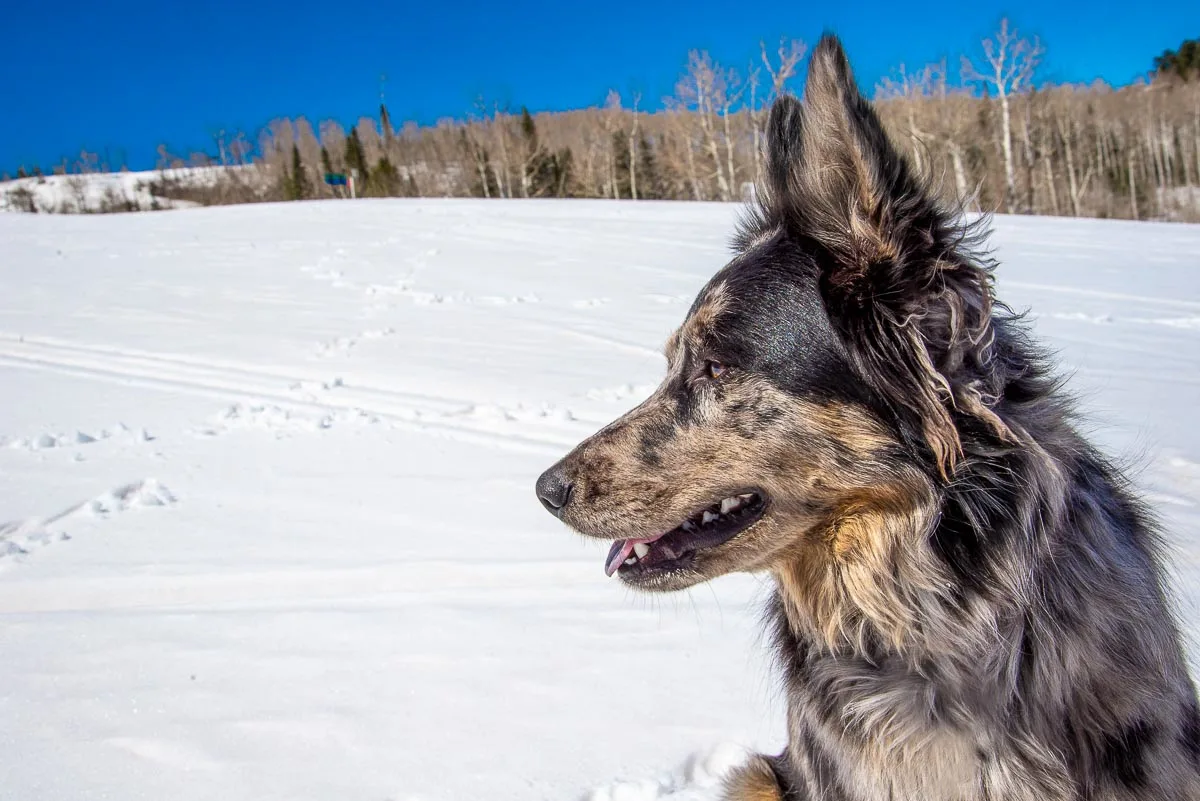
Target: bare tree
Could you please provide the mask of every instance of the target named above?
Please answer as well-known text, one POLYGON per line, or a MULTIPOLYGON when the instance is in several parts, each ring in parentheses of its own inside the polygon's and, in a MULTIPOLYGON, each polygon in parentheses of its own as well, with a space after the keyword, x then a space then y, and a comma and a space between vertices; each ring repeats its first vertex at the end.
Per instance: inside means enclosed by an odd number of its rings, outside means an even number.
MULTIPOLYGON (((771 87, 766 102, 768 104, 785 92, 789 81, 794 77, 799 63, 803 58, 807 50, 807 46, 801 39, 788 40, 784 37, 780 40, 774 60, 768 53, 765 43, 760 40, 760 48, 761 60, 771 80, 771 87)), ((750 115, 751 119, 753 163, 755 180, 759 181, 762 177, 762 135, 763 121, 761 112, 756 102, 758 75, 757 70, 750 70, 748 78, 751 94, 750 115)))
POLYGON ((1011 97, 1024 91, 1031 85, 1033 75, 1044 51, 1036 36, 1033 40, 1021 38, 1015 28, 1010 28, 1008 18, 1003 18, 996 34, 982 41, 984 62, 978 67, 964 55, 962 62, 962 80, 978 83, 995 94, 999 101, 1001 122, 1001 144, 1003 152, 1006 188, 1005 195, 1005 207, 1010 213, 1016 211, 1017 202, 1012 138, 1011 97))
POLYGON ((698 124, 702 147, 710 160, 717 183, 719 199, 727 201, 732 199, 732 187, 733 177, 727 174, 727 164, 723 162, 720 145, 718 141, 717 118, 719 113, 727 116, 730 105, 730 95, 726 72, 705 51, 691 51, 689 55, 687 71, 677 84, 676 96, 682 105, 693 112, 694 119, 698 124))
POLYGON ((635 93, 633 99, 632 113, 633 117, 631 129, 628 137, 629 157, 629 175, 631 199, 638 200, 637 179, 637 174, 639 122, 638 106, 641 98, 640 93, 635 93))

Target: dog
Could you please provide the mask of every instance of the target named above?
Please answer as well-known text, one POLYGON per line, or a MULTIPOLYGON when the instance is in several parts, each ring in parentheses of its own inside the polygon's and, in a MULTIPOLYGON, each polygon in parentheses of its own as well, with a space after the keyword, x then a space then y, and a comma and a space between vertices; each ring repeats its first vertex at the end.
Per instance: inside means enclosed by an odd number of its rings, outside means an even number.
POLYGON ((993 263, 983 252, 986 220, 969 223, 942 205, 890 142, 878 117, 857 88, 840 41, 826 35, 812 53, 803 101, 785 95, 774 103, 767 122, 765 183, 735 238, 735 258, 711 278, 666 346, 667 376, 650 398, 576 447, 536 481, 538 499, 560 520, 586 536, 613 541, 604 569, 633 589, 668 593, 737 571, 769 573, 776 587, 766 616, 787 702, 788 746, 779 756, 755 756, 729 778, 724 792, 729 801, 1175 801, 1200 799, 1200 710, 1167 592, 1159 530, 1125 476, 1078 433, 1071 401, 1020 317, 993 297, 993 263))

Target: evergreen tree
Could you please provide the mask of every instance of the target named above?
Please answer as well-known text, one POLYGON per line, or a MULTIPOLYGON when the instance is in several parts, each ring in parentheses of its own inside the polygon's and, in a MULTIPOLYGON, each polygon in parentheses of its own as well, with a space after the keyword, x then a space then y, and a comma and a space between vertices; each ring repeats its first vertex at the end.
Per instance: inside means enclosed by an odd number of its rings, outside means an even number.
POLYGON ((1185 80, 1189 80, 1200 75, 1200 39, 1192 39, 1184 41, 1176 51, 1169 50, 1165 51, 1154 60, 1154 68, 1159 75, 1174 74, 1185 80))
POLYGON ((310 196, 311 190, 306 172, 304 168, 299 150, 297 145, 293 143, 292 154, 292 164, 291 189, 292 199, 298 200, 306 198, 310 196))
POLYGON ((521 121, 520 125, 522 136, 525 141, 527 149, 531 152, 535 151, 538 147, 538 137, 535 123, 526 106, 522 106, 521 115, 521 121))
POLYGON ((18 178, 26 178, 30 176, 26 171, 24 165, 22 165, 18 168, 17 175, 18 178))
POLYGON ((627 198, 632 196, 631 190, 630 171, 631 164, 628 143, 628 139, 622 131, 613 131, 611 141, 612 156, 614 164, 615 182, 616 182, 615 193, 618 198, 627 198))
POLYGON ((331 174, 334 172, 329 154, 326 146, 321 146, 321 157, 322 167, 325 174, 331 174))
POLYGON ((570 171, 570 152, 568 148, 555 154, 550 153, 540 144, 535 123, 527 109, 523 106, 520 127, 524 158, 522 166, 524 173, 522 177, 529 197, 540 197, 561 196, 560 191, 565 193, 570 171))
POLYGON ((666 194, 656 156, 650 142, 643 130, 641 134, 638 146, 638 155, 637 178, 639 198, 648 199, 665 199, 666 194))
POLYGON ((398 169, 385 154, 380 160, 372 171, 370 189, 372 194, 377 196, 392 197, 400 195, 402 185, 398 169))
POLYGON ((393 135, 393 131, 388 111, 386 105, 381 102, 380 109, 380 118, 385 144, 390 144, 393 135))
POLYGON ((350 136, 346 139, 345 152, 345 163, 348 171, 357 170, 357 184, 362 187, 368 187, 370 180, 370 172, 367 166, 364 148, 358 135, 357 129, 352 129, 350 136))
POLYGON ((574 196, 572 185, 573 162, 572 153, 569 148, 563 148, 551 157, 551 164, 553 181, 551 194, 556 197, 565 198, 574 196))

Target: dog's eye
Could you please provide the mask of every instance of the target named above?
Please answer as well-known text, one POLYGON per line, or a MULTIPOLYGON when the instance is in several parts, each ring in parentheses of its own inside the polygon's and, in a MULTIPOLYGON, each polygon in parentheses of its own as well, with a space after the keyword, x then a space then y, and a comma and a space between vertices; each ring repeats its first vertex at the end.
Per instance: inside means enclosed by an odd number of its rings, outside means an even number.
POLYGON ((710 360, 705 363, 704 373, 705 377, 711 380, 720 378, 727 370, 727 366, 717 361, 710 360))

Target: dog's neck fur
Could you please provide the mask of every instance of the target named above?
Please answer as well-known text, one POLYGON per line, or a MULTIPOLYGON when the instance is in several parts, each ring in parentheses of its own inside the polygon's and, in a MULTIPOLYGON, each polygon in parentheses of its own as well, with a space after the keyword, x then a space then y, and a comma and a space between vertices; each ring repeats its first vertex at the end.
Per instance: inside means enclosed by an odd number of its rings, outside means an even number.
POLYGON ((1157 534, 1117 472, 1071 428, 1068 405, 1035 369, 1014 380, 1011 395, 1021 402, 999 404, 999 414, 1021 443, 1000 447, 989 435, 963 437, 963 459, 949 482, 916 471, 905 480, 914 504, 907 510, 858 511, 833 525, 869 526, 874 549, 838 557, 824 535, 777 567, 773 635, 788 691, 792 786, 825 789, 814 797, 927 801, 970 799, 1051 799, 1200 798, 1193 761, 1200 760, 1195 697, 1159 576, 1157 534), (1105 759, 1125 760, 1110 793, 1081 794, 1081 783, 1105 759))

